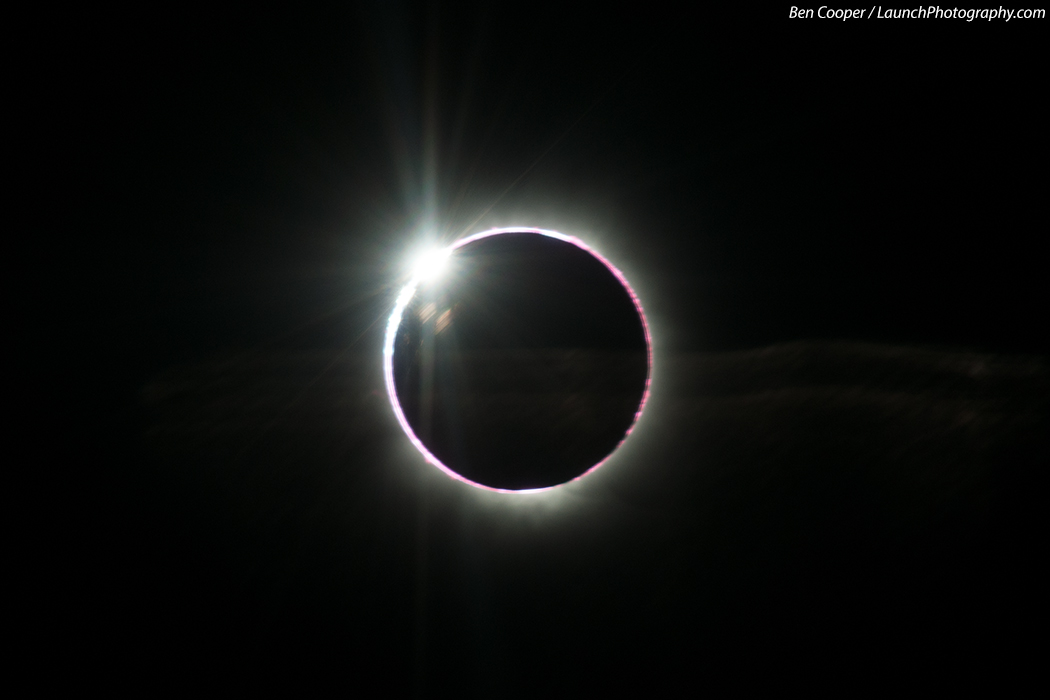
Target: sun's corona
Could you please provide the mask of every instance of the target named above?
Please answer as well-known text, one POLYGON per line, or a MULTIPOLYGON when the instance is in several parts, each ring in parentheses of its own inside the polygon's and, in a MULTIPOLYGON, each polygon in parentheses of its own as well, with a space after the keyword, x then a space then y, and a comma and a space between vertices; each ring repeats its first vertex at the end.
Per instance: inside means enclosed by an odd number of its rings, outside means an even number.
POLYGON ((593 256, 613 275, 630 297, 638 316, 644 335, 647 367, 644 389, 632 421, 619 442, 605 457, 565 483, 577 480, 599 468, 617 451, 634 429, 649 397, 652 372, 652 346, 648 324, 640 301, 622 273, 610 262, 579 239, 555 231, 523 227, 512 227, 487 230, 463 238, 444 248, 435 248, 427 251, 416 258, 412 267, 412 277, 399 294, 387 324, 383 348, 383 368, 386 387, 392 409, 401 427, 413 445, 423 456, 425 460, 452 478, 478 488, 498 493, 525 494, 549 491, 565 484, 523 489, 495 488, 464 477, 438 458, 418 436, 409 421, 399 399, 394 372, 395 341, 406 309, 414 298, 421 284, 438 279, 448 269, 450 257, 460 248, 485 238, 514 233, 538 234, 571 244, 593 256))

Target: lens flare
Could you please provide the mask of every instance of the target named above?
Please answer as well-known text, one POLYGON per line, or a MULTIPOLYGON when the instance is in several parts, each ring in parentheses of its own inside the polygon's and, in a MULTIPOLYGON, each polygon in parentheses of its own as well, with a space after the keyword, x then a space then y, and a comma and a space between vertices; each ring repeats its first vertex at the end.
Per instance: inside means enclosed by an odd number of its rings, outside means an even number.
POLYGON ((400 425, 412 443, 428 462, 452 478, 486 491, 509 494, 529 494, 547 492, 578 480, 598 469, 623 445, 638 423, 650 394, 653 354, 649 326, 640 301, 623 274, 610 262, 579 239, 556 231, 524 227, 511 227, 487 230, 462 238, 446 248, 430 250, 419 257, 413 268, 413 278, 400 292, 387 325, 383 350, 384 377, 391 406, 400 425), (629 295, 638 314, 644 333, 647 355, 647 371, 645 388, 632 422, 619 442, 607 456, 576 477, 564 483, 539 488, 518 490, 496 488, 475 482, 460 475, 432 454, 412 429, 398 401, 393 368, 394 342, 405 309, 414 296, 420 282, 436 279, 447 268, 449 256, 457 249, 478 240, 507 233, 532 233, 557 239, 571 244, 587 252, 603 264, 617 279, 629 295))

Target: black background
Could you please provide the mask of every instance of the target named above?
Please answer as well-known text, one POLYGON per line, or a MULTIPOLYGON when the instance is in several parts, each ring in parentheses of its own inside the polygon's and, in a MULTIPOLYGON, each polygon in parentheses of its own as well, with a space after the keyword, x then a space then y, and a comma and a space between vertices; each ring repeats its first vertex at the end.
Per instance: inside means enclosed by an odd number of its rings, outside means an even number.
MULTIPOLYGON (((834 437, 870 433, 874 422, 795 424, 744 405, 730 426, 664 404, 658 468, 635 455, 616 498, 591 496, 544 519, 485 505, 476 519, 459 485, 424 477, 394 431, 337 454, 311 458, 284 405, 311 403, 297 389, 220 448, 158 446, 146 438, 159 419, 145 397, 161 376, 193 384, 191 367, 225 358, 251 383, 246 355, 279 365, 295 386, 324 387, 328 357, 361 357, 339 376, 360 395, 383 387, 369 362, 411 253, 424 243, 500 225, 544 226, 585 238, 626 272, 651 316, 658 353, 729 353, 727 377, 766 365, 751 350, 779 343, 845 340, 927 352, 1045 355, 1045 261, 1035 247, 1046 226, 1045 21, 789 21, 787 8, 721 10, 607 4, 598 9, 375 4, 320 11, 88 13, 37 18, 20 64, 17 94, 33 118, 13 139, 33 167, 26 170, 41 272, 28 283, 33 338, 40 338, 42 415, 69 453, 46 464, 45 506, 32 509, 56 568, 34 626, 55 663, 121 681, 166 685, 215 675, 242 686, 286 672, 306 683, 334 678, 347 689, 386 683, 384 695, 461 693, 482 696, 566 687, 582 695, 634 681, 702 684, 730 668, 750 682, 787 668, 806 679, 990 675, 1029 663, 1018 640, 1031 622, 1029 563, 1038 542, 1028 470, 1046 454, 1038 419, 974 458, 967 443, 879 424, 889 464, 951 466, 975 459, 1002 489, 972 488, 981 507, 935 525, 856 526, 858 483, 837 481, 835 465, 864 461, 868 442, 834 437), (787 504, 765 480, 662 491, 639 474, 712 474, 688 447, 706 424, 726 443, 718 474, 751 473, 764 464, 801 464, 809 500, 787 504), (285 480, 244 477, 281 466, 295 468, 285 480), (297 477, 309 463, 329 465, 328 478, 297 477)), ((997 406, 1044 396, 1043 379, 995 385, 997 406)), ((379 422, 389 411, 381 396, 368 408, 379 422)))

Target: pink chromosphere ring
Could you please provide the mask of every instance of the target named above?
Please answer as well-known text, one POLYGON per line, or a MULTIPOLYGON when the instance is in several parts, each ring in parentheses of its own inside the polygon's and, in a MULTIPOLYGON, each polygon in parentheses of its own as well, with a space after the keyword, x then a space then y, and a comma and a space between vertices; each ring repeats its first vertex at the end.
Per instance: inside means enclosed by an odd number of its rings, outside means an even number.
POLYGON ((649 328, 644 311, 637 295, 631 287, 622 272, 605 258, 577 238, 556 231, 527 227, 511 227, 487 230, 460 239, 432 257, 442 259, 451 256, 456 250, 480 240, 505 234, 534 234, 544 236, 568 243, 586 252, 601 263, 616 279, 627 293, 637 313, 644 336, 647 362, 645 385, 632 421, 615 447, 603 458, 575 477, 565 482, 539 488, 512 489, 492 487, 465 477, 444 463, 427 447, 412 428, 399 401, 394 372, 394 352, 395 340, 406 308, 412 300, 422 280, 423 271, 419 271, 400 292, 388 321, 383 348, 383 369, 386 386, 392 409, 401 427, 411 442, 427 461, 452 478, 478 488, 494 492, 523 494, 546 491, 577 480, 599 468, 616 452, 635 428, 649 397, 652 369, 652 346, 649 328))

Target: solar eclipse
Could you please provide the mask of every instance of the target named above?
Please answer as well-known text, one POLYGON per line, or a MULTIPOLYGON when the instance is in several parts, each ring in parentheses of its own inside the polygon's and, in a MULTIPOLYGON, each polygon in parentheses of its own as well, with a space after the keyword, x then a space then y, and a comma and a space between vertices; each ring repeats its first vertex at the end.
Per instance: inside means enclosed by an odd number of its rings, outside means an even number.
POLYGON ((492 229, 463 239, 449 247, 420 256, 390 318, 384 345, 384 372, 391 405, 404 431, 426 460, 454 478, 481 488, 503 492, 532 492, 558 486, 596 469, 621 445, 640 416, 647 398, 651 366, 651 340, 640 302, 620 271, 578 239, 539 228, 492 229))

